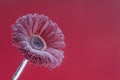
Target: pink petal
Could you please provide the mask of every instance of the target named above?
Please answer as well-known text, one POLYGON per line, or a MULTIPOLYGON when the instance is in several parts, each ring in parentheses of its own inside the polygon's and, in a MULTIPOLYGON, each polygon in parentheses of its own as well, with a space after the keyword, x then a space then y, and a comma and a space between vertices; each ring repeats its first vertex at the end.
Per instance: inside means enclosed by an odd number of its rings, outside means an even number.
POLYGON ((17 19, 16 23, 13 25, 12 26, 13 31, 12 36, 13 40, 13 44, 24 54, 25 58, 29 60, 29 61, 33 63, 41 66, 45 66, 49 68, 54 68, 60 65, 64 56, 62 49, 64 46, 65 48, 64 36, 61 30, 56 23, 51 20, 46 16, 37 14, 31 15, 33 14, 28 14, 24 16, 17 19), (45 44, 47 45, 46 49, 42 50, 34 49, 30 44, 29 40, 31 36, 35 36, 33 35, 40 36, 44 41, 45 39, 45 44))

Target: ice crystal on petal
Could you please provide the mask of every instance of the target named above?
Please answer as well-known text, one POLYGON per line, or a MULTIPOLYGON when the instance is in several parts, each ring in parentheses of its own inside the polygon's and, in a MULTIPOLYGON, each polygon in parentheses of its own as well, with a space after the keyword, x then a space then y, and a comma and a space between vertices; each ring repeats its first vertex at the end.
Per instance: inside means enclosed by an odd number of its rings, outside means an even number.
POLYGON ((13 45, 17 47, 24 55, 26 59, 33 63, 38 65, 43 66, 50 68, 54 68, 60 65, 64 57, 64 53, 62 49, 65 47, 64 36, 61 30, 56 23, 51 20, 46 16, 42 14, 28 14, 18 18, 15 24, 12 25, 13 33, 12 32, 13 45))

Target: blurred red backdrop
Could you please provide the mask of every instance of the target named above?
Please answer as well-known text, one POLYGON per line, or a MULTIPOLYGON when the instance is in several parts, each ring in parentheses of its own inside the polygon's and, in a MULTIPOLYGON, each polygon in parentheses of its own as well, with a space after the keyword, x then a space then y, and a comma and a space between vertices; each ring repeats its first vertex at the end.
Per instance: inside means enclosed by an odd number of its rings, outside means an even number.
POLYGON ((1 40, 0 45, 1 50, 0 55, 0 80, 11 80, 12 77, 21 62, 23 58, 23 56, 16 48, 12 46, 11 31, 11 25, 15 22, 17 18, 24 15, 24 14, 31 13, 42 13, 49 16, 53 20, 58 23, 62 30, 65 35, 66 40, 65 57, 63 62, 61 66, 52 71, 42 67, 35 66, 34 64, 29 63, 26 67, 19 79, 20 80, 120 80, 120 1, 118 0, 0 0, 0 37, 1 35, 0 42, 1 40))

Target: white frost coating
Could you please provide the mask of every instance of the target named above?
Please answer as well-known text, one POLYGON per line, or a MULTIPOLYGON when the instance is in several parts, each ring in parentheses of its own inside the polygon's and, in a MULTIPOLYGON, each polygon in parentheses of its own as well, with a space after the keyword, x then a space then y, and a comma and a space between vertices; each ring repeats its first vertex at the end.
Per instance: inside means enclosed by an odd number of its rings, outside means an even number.
POLYGON ((63 57, 64 59, 64 55, 63 53, 65 52, 61 52, 62 48, 64 48, 65 47, 64 36, 61 30, 57 24, 50 19, 49 18, 49 17, 42 14, 38 15, 40 14, 27 14, 22 17, 19 17, 16 22, 13 26, 14 27, 13 31, 14 35, 12 35, 14 41, 13 42, 14 46, 18 47, 18 48, 24 55, 27 60, 31 62, 41 66, 41 65, 45 66, 49 68, 54 68, 61 64, 63 57), (30 40, 31 36, 39 36, 39 37, 44 40, 42 40, 46 46, 45 45, 43 49, 37 49, 33 47, 34 46, 30 44, 30 40), (51 48, 53 49, 48 49, 51 48))

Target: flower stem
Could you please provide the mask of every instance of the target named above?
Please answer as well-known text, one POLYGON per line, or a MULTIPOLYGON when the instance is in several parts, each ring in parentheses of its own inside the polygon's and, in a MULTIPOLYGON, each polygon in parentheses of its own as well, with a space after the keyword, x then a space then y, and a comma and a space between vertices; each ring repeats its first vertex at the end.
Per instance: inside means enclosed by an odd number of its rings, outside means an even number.
POLYGON ((25 67, 28 61, 28 60, 24 58, 21 64, 18 68, 15 74, 14 75, 12 80, 17 80, 20 75, 25 67))

